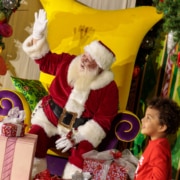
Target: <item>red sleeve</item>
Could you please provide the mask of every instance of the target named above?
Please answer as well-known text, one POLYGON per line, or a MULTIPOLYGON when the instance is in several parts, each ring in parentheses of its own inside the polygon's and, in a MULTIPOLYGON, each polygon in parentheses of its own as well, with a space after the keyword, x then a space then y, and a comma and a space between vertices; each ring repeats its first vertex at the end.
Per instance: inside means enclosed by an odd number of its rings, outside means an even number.
POLYGON ((72 55, 66 53, 58 54, 50 52, 48 53, 43 57, 41 59, 37 59, 35 60, 38 65, 39 63, 39 69, 44 72, 52 75, 56 75, 57 69, 59 69, 61 64, 62 63, 66 61, 70 61, 76 56, 72 55))

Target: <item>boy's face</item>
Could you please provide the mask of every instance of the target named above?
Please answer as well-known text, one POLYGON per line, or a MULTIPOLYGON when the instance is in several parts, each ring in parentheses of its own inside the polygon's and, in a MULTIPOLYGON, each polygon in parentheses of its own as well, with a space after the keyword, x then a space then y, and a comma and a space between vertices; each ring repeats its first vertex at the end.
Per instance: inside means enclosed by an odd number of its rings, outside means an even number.
POLYGON ((166 126, 165 125, 161 125, 159 122, 159 111, 155 109, 149 108, 149 106, 146 110, 145 116, 142 118, 142 122, 141 133, 143 134, 151 137, 151 140, 154 140, 161 137, 164 137, 165 133, 163 132, 166 130, 166 126))

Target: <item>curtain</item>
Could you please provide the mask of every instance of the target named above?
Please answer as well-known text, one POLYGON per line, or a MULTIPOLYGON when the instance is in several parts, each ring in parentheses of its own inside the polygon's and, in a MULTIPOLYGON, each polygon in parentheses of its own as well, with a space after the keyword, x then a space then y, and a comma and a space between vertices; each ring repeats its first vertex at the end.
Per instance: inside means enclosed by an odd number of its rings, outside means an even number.
POLYGON ((76 1, 84 4, 90 7, 98 9, 107 10, 111 10, 122 9, 131 8, 135 7, 136 1, 137 0, 78 0, 76 1))

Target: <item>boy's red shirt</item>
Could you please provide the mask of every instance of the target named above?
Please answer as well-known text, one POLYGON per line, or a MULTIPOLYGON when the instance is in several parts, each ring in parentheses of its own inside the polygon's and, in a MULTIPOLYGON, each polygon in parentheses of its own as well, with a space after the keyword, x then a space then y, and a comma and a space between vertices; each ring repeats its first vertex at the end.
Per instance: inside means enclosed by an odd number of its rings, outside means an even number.
POLYGON ((149 143, 141 157, 139 161, 138 166, 136 171, 134 180, 147 180, 151 179, 156 180, 171 180, 171 151, 169 143, 167 139, 165 138, 159 138, 161 139, 154 140, 150 140, 149 143))

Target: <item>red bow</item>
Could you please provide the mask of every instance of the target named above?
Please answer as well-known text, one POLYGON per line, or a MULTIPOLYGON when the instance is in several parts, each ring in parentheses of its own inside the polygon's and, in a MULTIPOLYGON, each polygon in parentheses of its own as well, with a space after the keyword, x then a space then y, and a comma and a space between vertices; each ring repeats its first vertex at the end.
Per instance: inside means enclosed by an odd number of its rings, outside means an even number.
POLYGON ((122 155, 123 154, 119 151, 111 151, 111 155, 112 154, 114 159, 117 159, 121 157, 122 155))
POLYGON ((36 175, 34 179, 32 180, 63 180, 57 176, 55 176, 51 177, 50 172, 48 170, 44 170, 46 171, 43 171, 36 175))

